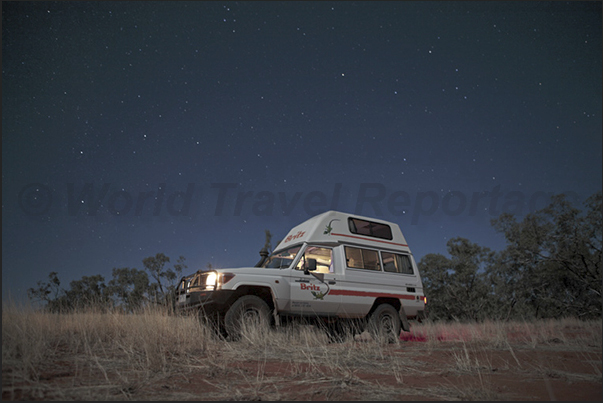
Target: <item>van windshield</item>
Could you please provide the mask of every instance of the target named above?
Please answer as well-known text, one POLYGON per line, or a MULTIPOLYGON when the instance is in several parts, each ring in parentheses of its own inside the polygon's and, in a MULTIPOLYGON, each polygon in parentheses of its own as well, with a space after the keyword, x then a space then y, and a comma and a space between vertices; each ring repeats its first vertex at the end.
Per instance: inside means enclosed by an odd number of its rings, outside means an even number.
POLYGON ((302 246, 297 246, 281 251, 277 252, 268 257, 262 266, 262 267, 267 268, 288 268, 291 264, 295 258, 301 247, 302 246))

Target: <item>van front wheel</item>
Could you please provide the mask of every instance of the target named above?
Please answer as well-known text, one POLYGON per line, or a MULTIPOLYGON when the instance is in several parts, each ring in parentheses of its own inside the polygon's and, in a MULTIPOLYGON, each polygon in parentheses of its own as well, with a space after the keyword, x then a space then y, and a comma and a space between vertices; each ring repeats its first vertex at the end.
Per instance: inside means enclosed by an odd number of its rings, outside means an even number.
POLYGON ((392 306, 386 303, 378 306, 368 319, 368 330, 371 335, 377 342, 390 343, 395 343, 399 340, 401 329, 401 323, 398 311, 392 306))
POLYGON ((224 320, 225 330, 231 340, 238 340, 242 336, 253 337, 253 335, 260 335, 267 330, 270 324, 270 309, 267 303, 257 296, 251 295, 246 295, 235 301, 225 314, 224 320))

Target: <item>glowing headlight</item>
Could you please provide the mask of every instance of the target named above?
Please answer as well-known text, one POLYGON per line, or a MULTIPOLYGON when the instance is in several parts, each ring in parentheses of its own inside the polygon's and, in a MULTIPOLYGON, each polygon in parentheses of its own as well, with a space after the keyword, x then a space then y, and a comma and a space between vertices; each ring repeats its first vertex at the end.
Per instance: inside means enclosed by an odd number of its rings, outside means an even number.
POLYGON ((210 272, 207 276, 205 285, 207 290, 213 290, 215 289, 217 284, 218 274, 215 272, 210 272))

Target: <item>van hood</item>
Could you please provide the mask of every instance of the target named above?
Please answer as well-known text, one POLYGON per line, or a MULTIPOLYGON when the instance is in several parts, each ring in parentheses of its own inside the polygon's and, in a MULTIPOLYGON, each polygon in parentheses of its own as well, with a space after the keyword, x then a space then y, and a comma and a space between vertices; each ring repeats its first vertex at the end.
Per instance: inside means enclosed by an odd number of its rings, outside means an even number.
POLYGON ((251 267, 238 267, 234 268, 230 268, 210 269, 212 270, 221 273, 245 274, 256 275, 274 275, 279 273, 281 269, 273 268, 251 267))

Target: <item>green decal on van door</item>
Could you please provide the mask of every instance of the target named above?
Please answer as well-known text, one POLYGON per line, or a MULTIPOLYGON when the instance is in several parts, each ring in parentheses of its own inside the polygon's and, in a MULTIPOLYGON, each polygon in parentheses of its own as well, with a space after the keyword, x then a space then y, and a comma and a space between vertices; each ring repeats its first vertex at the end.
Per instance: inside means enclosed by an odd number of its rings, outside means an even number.
POLYGON ((324 300, 324 297, 326 294, 322 292, 318 292, 312 291, 311 292, 314 297, 314 299, 324 300))

